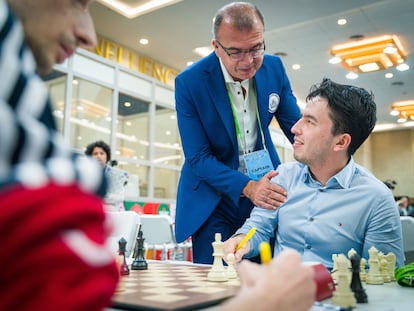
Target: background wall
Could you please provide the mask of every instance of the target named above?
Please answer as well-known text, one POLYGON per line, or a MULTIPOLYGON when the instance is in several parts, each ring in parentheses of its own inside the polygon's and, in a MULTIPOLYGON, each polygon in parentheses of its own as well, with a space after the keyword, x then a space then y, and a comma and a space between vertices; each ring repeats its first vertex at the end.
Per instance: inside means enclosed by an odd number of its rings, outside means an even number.
POLYGON ((414 194, 414 129, 408 129, 406 130, 399 130, 384 132, 373 132, 370 137, 356 153, 354 157, 357 163, 363 165, 372 171, 376 177, 383 181, 388 180, 393 180, 397 183, 393 192, 395 196, 407 195, 413 198, 414 194))

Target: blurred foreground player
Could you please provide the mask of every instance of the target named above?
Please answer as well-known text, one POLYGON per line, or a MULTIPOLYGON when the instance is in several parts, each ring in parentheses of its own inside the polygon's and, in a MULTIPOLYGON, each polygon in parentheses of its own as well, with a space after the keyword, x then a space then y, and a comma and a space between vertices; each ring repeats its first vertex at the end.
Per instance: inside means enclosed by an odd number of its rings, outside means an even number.
POLYGON ((225 302, 217 311, 230 311, 234 310, 243 311, 257 310, 266 311, 306 311, 310 309, 314 301, 316 292, 316 285, 314 282, 314 272, 311 266, 306 266, 301 263, 300 256, 296 251, 290 250, 285 250, 278 255, 274 260, 267 264, 261 265, 247 261, 242 261, 238 268, 238 272, 241 282, 241 289, 236 297, 225 302))
POLYGON ((61 0, 0 0, 0 202, 0 235, 2 248, 0 258, 0 305, 2 310, 100 310, 109 305, 119 277, 114 257, 105 247, 105 241, 108 233, 101 198, 105 189, 102 170, 94 160, 83 157, 75 157, 56 131, 47 89, 37 74, 45 74, 51 71, 53 64, 62 62, 73 54, 78 45, 93 47, 97 41, 88 8, 89 1, 61 0))

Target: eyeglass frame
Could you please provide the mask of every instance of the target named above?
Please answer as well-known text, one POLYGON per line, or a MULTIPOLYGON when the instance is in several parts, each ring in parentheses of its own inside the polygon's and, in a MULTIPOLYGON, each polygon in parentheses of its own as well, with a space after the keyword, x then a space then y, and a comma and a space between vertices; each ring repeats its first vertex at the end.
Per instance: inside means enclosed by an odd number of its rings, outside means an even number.
POLYGON ((217 39, 214 40, 218 43, 218 44, 229 57, 233 60, 238 61, 242 60, 247 52, 249 56, 253 58, 258 58, 264 55, 265 49, 265 44, 264 40, 261 44, 264 46, 261 48, 253 48, 245 50, 240 49, 236 48, 227 48, 223 46, 221 42, 217 39), (236 52, 232 53, 228 51, 232 49, 236 52), (260 53, 257 55, 252 55, 252 53, 260 53))

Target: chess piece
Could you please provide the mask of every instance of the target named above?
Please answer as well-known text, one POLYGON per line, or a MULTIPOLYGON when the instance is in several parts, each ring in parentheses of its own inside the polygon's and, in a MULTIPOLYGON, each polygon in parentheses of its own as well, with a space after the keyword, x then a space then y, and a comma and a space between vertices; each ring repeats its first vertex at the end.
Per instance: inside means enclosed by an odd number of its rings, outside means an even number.
POLYGON ((227 255, 227 262, 228 264, 226 273, 229 280, 230 279, 234 279, 238 277, 237 273, 234 267, 234 265, 235 257, 233 253, 231 253, 227 255))
POLYGON ((394 272, 396 263, 396 257, 394 253, 390 252, 389 252, 385 257, 387 261, 387 269, 390 279, 391 283, 392 282, 396 281, 394 272))
POLYGON ((337 272, 337 285, 332 297, 332 303, 344 308, 352 308, 356 307, 356 299, 350 287, 349 278, 349 262, 344 254, 339 254, 336 260, 338 269, 337 272))
POLYGON ((141 229, 142 228, 140 228, 137 235, 136 244, 134 252, 136 255, 132 264, 131 265, 131 269, 134 270, 144 270, 148 269, 148 265, 145 258, 145 253, 144 242, 143 233, 141 229))
POLYGON ((360 279, 362 282, 366 282, 366 260, 365 258, 361 258, 360 263, 360 279))
POLYGON ((127 242, 126 239, 122 237, 118 242, 119 247, 118 254, 118 255, 122 257, 122 261, 120 267, 120 275, 129 275, 130 272, 127 264, 126 261, 125 255, 126 251, 126 246, 127 242))
POLYGON ((388 263, 385 257, 384 253, 380 252, 379 254, 380 270, 380 274, 382 275, 384 283, 388 283, 391 281, 390 277, 388 273, 388 263))
POLYGON ((369 258, 368 260, 369 268, 366 279, 366 283, 369 284, 375 284, 379 285, 384 284, 383 278, 380 272, 380 263, 378 257, 378 250, 373 246, 368 250, 369 254, 369 258))
POLYGON ((351 259, 352 256, 357 253, 354 248, 352 248, 349 250, 347 256, 348 254, 348 259, 351 259))
POLYGON ((216 232, 215 236, 215 240, 212 244, 213 248, 213 254, 214 258, 213 265, 209 272, 208 271, 207 279, 208 281, 217 282, 223 282, 228 281, 226 270, 224 267, 223 262, 223 248, 224 244, 221 240, 221 234, 216 232))
POLYGON ((362 286, 360 278, 360 265, 361 257, 356 253, 354 253, 350 258, 352 270, 351 286, 351 290, 352 290, 356 299, 357 303, 367 303, 368 301, 367 295, 363 287, 362 286))
POLYGON ((332 254, 333 267, 331 271, 331 276, 335 282, 336 280, 337 282, 337 275, 338 269, 337 264, 338 254, 332 254))

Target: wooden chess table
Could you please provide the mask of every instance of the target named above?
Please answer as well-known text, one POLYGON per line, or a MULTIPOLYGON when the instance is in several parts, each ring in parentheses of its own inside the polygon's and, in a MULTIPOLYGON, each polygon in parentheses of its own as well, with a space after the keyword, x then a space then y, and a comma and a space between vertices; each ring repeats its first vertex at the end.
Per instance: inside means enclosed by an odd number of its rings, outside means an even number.
POLYGON ((148 270, 130 270, 130 274, 125 276, 121 276, 119 287, 113 299, 112 308, 130 310, 192 310, 204 308, 215 305, 235 295, 240 287, 239 280, 236 279, 224 282, 213 282, 207 281, 207 275, 212 266, 208 265, 199 265, 186 262, 154 261, 148 261, 148 270))

